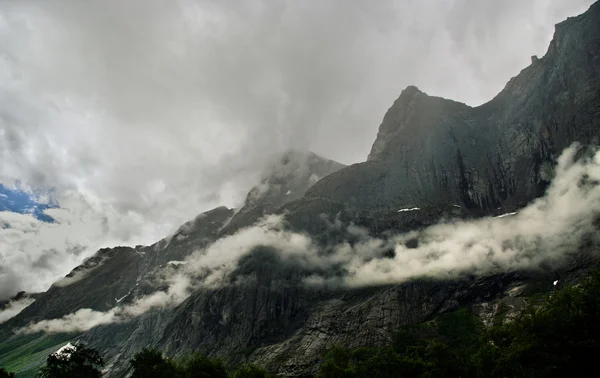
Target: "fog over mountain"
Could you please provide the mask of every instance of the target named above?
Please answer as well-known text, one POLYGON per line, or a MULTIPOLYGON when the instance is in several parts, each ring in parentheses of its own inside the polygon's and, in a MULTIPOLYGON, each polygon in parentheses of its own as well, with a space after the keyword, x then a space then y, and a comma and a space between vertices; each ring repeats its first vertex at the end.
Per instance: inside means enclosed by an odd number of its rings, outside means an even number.
POLYGON ((24 190, 51 190, 60 208, 47 211, 57 222, 47 225, 31 215, 0 212, 0 222, 9 226, 0 229, 0 297, 7 298, 19 290, 42 291, 101 246, 149 244, 170 233, 183 222, 216 205, 241 206, 248 188, 257 183, 262 167, 275 155, 290 148, 307 149, 346 164, 365 160, 387 106, 406 85, 413 84, 428 92, 475 105, 487 101, 529 62, 532 54, 543 55, 552 36, 553 24, 587 9, 592 0, 520 1, 346 1, 342 2, 242 1, 229 2, 180 0, 38 1, 0 1, 0 183, 11 188, 18 181, 24 190))

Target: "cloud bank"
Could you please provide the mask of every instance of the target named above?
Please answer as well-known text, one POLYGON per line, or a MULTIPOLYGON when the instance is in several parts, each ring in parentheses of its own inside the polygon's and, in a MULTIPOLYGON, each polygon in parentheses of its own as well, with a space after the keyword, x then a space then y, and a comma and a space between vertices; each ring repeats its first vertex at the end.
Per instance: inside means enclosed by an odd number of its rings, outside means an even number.
POLYGON ((392 236, 385 239, 371 237, 367 231, 352 225, 344 225, 337 220, 328 224, 333 228, 344 228, 358 239, 354 244, 344 243, 324 248, 317 246, 310 236, 286 230, 284 216, 276 215, 268 216, 257 224, 216 242, 208 247, 191 255, 172 278, 172 283, 168 290, 140 298, 131 305, 116 308, 106 313, 98 313, 84 308, 61 319, 46 320, 29 326, 24 332, 66 332, 70 330, 84 331, 98 325, 127 320, 154 308, 176 305, 182 301, 196 288, 211 289, 231 283, 231 275, 241 260, 259 246, 275 249, 284 264, 290 261, 301 270, 322 272, 305 275, 305 284, 344 287, 397 284, 421 277, 449 279, 465 274, 485 275, 506 271, 540 268, 544 266, 559 266, 570 255, 576 253, 584 238, 598 233, 594 223, 600 214, 600 149, 593 153, 575 145, 565 150, 558 160, 554 178, 545 195, 516 213, 501 217, 441 223, 422 230, 392 236), (384 252, 394 250, 393 256, 384 252))

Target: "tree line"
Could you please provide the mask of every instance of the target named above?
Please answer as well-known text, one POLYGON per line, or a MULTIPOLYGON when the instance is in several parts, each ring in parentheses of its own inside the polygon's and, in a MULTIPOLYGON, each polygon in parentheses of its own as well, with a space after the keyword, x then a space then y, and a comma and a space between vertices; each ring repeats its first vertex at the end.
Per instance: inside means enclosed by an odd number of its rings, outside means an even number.
MULTIPOLYGON (((580 283, 555 290, 538 303, 532 304, 511 322, 499 321, 485 328, 479 318, 467 308, 441 315, 435 321, 401 329, 394 335, 392 344, 386 347, 349 349, 341 347, 333 348, 326 353, 316 375, 317 378, 384 378, 391 377, 426 378, 450 377, 457 378, 549 378, 570 376, 579 377, 595 376, 596 359, 600 354, 600 269, 596 269, 580 283)), ((182 359, 171 359, 154 349, 143 349, 130 360, 133 378, 228 378, 260 378, 269 377, 267 370, 255 365, 245 365, 229 374, 222 361, 197 353, 182 359)), ((78 343, 58 354, 49 355, 39 374, 39 378, 99 378, 105 362, 97 351, 78 343)), ((0 368, 0 378, 14 377, 13 373, 0 368)))
POLYGON ((382 377, 440 378, 444 377, 467 378, 533 378, 586 377, 596 376, 597 359, 600 354, 600 271, 596 270, 578 285, 568 285, 549 294, 539 303, 533 303, 515 319, 509 322, 498 319, 492 326, 484 327, 479 318, 466 308, 439 316, 432 326, 424 324, 403 329, 396 334, 391 346, 382 348, 361 348, 355 349, 335 348, 327 353, 316 378, 365 378, 382 377))

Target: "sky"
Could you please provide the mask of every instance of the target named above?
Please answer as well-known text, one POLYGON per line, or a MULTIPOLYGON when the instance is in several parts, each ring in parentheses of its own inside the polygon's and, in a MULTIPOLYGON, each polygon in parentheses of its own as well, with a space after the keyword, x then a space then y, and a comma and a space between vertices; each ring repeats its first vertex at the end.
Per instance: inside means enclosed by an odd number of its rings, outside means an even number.
POLYGON ((92 0, 83 2, 75 0, 0 0, 0 183, 11 190, 18 181, 26 191, 49 192, 59 208, 45 210, 56 222, 43 222, 30 213, 0 212, 0 221, 11 226, 0 230, 0 297, 13 290, 42 291, 101 246, 150 244, 201 212, 219 205, 239 206, 268 157, 290 148, 307 149, 345 164, 365 160, 386 110, 406 86, 415 85, 427 93, 477 105, 491 99, 511 77, 530 64, 531 55, 544 55, 556 23, 587 10, 592 0, 518 0, 326 1, 92 0))

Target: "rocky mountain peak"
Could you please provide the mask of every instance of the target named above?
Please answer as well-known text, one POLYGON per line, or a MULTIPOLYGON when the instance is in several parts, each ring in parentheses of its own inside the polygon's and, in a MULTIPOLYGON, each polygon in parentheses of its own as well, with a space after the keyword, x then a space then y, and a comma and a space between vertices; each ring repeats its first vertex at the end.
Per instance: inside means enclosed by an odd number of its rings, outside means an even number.
POLYGON ((371 209, 398 208, 428 204, 455 203, 478 212, 486 212, 503 207, 517 206, 543 194, 552 177, 555 160, 562 150, 575 142, 595 144, 600 140, 598 125, 600 114, 598 110, 600 80, 600 7, 598 1, 585 13, 557 24, 555 34, 546 54, 535 61, 510 80, 499 94, 487 103, 476 107, 425 94, 413 86, 407 87, 385 114, 367 162, 353 165, 331 175, 310 189, 309 195, 371 209))
POLYGON ((387 112, 379 128, 377 136, 367 160, 386 160, 398 146, 410 143, 429 128, 439 122, 439 118, 454 112, 470 108, 461 103, 429 95, 411 85, 404 89, 387 112))

